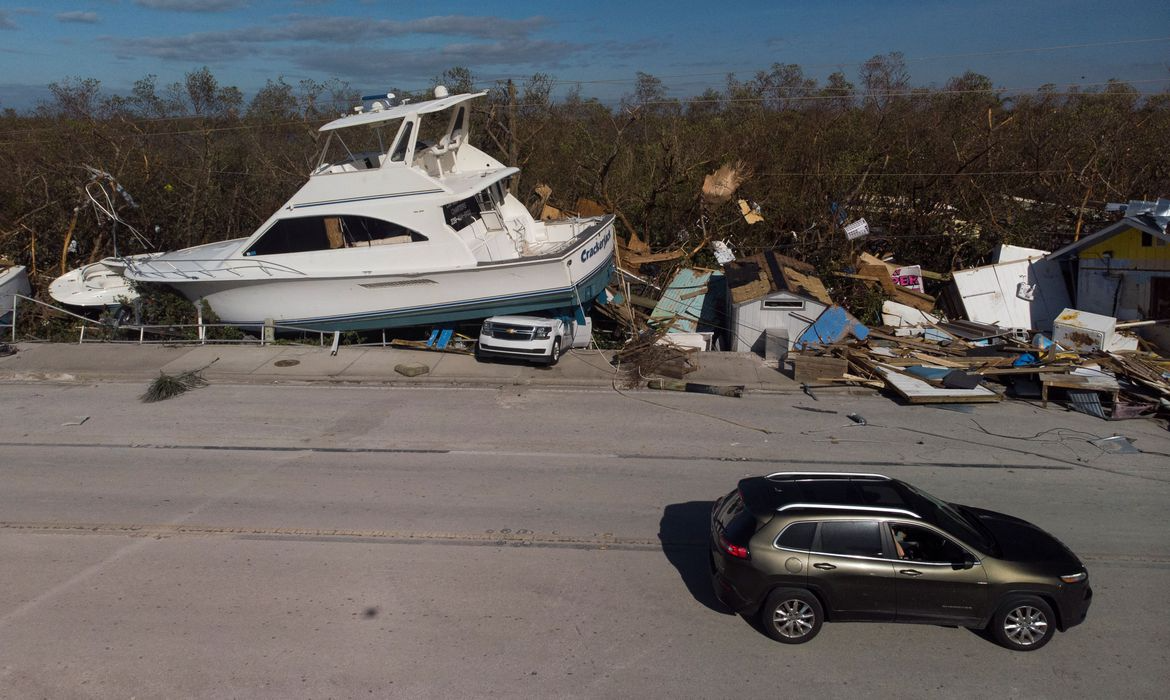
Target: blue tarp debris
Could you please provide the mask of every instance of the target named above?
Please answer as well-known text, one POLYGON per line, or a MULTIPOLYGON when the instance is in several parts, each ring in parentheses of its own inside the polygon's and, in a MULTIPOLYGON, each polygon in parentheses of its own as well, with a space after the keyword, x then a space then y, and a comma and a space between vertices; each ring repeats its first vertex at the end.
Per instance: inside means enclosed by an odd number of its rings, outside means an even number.
POLYGON ((827 345, 841 340, 850 334, 859 340, 865 340, 869 334, 869 329, 850 314, 843 308, 837 305, 833 305, 824 311, 800 336, 794 346, 798 349, 814 345, 827 345))

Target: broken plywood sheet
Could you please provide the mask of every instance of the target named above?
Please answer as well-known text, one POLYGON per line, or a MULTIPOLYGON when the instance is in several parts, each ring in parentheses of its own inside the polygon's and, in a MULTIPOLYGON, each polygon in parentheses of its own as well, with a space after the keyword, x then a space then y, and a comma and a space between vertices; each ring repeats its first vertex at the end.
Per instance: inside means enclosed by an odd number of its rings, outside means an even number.
POLYGON ((651 319, 679 318, 670 331, 691 333, 701 330, 706 330, 718 324, 716 305, 722 305, 722 295, 715 295, 720 298, 708 300, 709 287, 713 279, 718 280, 722 279, 722 272, 690 268, 682 268, 673 277, 655 306, 651 319))
POLYGON ((943 403, 974 403, 997 402, 1002 399, 1001 395, 986 387, 980 386, 970 389, 953 389, 935 386, 927 382, 900 372, 894 368, 880 363, 875 368, 891 388, 909 403, 914 404, 943 403))
POLYGON ((746 178, 745 168, 741 162, 734 165, 724 165, 714 172, 705 176, 701 191, 703 202, 709 206, 717 206, 729 201, 734 193, 746 178))
POLYGON ((940 318, 908 305, 891 300, 887 300, 883 303, 882 310, 883 323, 888 326, 896 328, 906 326, 927 326, 939 323, 940 318))
POLYGON ((818 277, 800 272, 794 269, 786 267, 782 270, 788 290, 796 293, 805 295, 827 304, 832 304, 832 300, 822 282, 818 277))

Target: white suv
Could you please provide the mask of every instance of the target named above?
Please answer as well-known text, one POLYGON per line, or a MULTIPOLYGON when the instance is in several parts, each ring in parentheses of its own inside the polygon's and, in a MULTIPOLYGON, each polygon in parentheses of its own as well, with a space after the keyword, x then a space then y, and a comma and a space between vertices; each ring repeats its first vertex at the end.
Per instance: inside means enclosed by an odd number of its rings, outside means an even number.
POLYGON ((551 318, 531 316, 493 316, 483 322, 475 352, 477 359, 493 356, 527 358, 550 366, 556 364, 565 349, 573 347, 583 348, 589 345, 592 334, 592 319, 586 316, 584 325, 571 318, 551 318))

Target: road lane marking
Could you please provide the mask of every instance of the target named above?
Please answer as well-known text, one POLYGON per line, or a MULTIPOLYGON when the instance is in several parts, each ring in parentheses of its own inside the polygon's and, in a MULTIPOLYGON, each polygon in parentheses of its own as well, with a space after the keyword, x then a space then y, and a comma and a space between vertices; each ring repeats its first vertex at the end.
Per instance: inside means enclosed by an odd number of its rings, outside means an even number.
MULTIPOLYGON (((240 540, 271 541, 407 544, 435 544, 503 546, 527 546, 538 548, 612 549, 617 550, 706 549, 709 545, 706 539, 672 539, 620 536, 609 533, 582 535, 507 529, 467 532, 280 527, 221 526, 173 522, 158 524, 134 523, 32 522, 0 521, 0 533, 7 531, 44 535, 116 535, 153 539, 176 538, 220 538, 240 540)), ((1082 561, 1103 564, 1143 563, 1170 566, 1170 555, 1135 555, 1112 553, 1087 553, 1079 556, 1082 561)))
POLYGON ((0 447, 107 449, 138 449, 293 453, 356 454, 408 454, 492 457, 521 457, 569 459, 649 460, 687 462, 726 462, 750 464, 789 464, 810 466, 877 467, 960 468, 974 469, 1072 471, 1073 466, 1023 463, 908 462, 903 460, 821 460, 800 458, 682 455, 626 453, 489 450, 468 450, 433 448, 377 447, 334 447, 303 445, 288 445, 284 446, 151 443, 70 443, 6 442, 0 441, 0 447))

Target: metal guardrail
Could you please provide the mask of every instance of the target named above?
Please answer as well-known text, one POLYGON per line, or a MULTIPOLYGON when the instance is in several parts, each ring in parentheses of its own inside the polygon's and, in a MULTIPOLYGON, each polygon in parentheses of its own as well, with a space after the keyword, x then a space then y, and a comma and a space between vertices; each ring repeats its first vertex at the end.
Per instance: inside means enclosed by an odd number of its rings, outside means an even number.
POLYGON ((23 300, 47 308, 74 318, 81 322, 78 328, 78 343, 95 342, 110 343, 145 344, 231 344, 263 346, 274 343, 276 331, 287 331, 318 335, 320 347, 326 345, 326 336, 330 337, 335 347, 339 341, 340 333, 274 323, 250 324, 206 323, 201 321, 194 324, 114 324, 93 320, 58 306, 16 293, 13 298, 11 323, 2 324, 0 328, 9 328, 12 342, 16 342, 19 313, 19 302, 23 300), (256 336, 237 339, 209 338, 207 330, 214 328, 256 329, 256 336), (114 339, 86 340, 86 333, 89 329, 109 331, 137 333, 137 340, 114 339), (177 333, 187 329, 195 329, 195 338, 181 337, 177 333))

